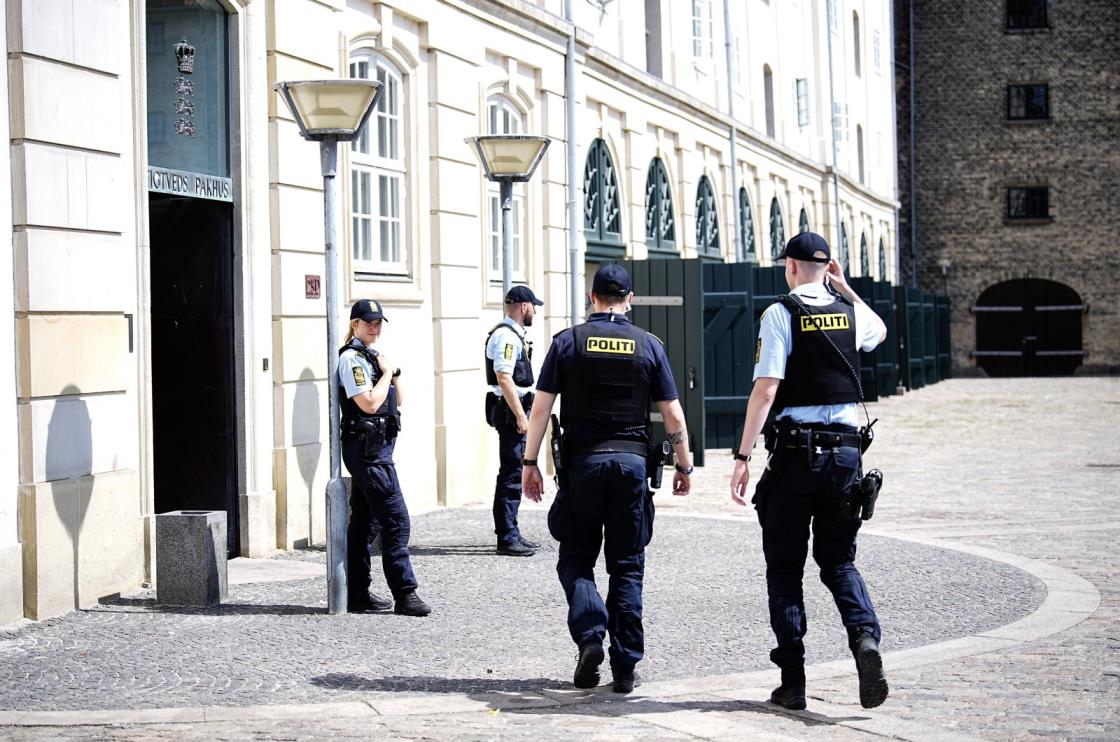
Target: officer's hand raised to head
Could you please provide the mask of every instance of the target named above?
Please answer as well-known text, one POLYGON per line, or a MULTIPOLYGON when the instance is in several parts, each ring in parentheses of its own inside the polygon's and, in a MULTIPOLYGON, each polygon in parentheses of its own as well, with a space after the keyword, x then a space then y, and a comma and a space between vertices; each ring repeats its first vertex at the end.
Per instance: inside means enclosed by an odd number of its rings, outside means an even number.
POLYGON ((731 499, 736 503, 742 506, 748 505, 747 491, 747 487, 750 477, 748 462, 736 460, 734 466, 731 482, 731 499))
POLYGON ((540 502, 542 498, 543 488, 543 481, 540 469, 536 466, 531 465, 522 467, 522 494, 530 500, 534 502, 540 502))
POLYGON ((826 280, 839 292, 843 293, 848 287, 843 270, 838 262, 835 258, 830 260, 826 272, 826 280))

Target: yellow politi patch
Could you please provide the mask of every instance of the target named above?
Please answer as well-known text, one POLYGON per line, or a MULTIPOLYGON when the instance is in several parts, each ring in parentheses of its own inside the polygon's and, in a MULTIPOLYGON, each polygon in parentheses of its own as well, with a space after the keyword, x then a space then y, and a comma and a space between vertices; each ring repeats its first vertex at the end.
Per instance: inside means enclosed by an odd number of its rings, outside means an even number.
POLYGON ((635 341, 626 339, 616 338, 594 337, 588 337, 586 343, 586 351, 589 352, 622 354, 632 355, 635 353, 636 345, 635 341))
POLYGON ((829 314, 813 315, 812 317, 802 316, 800 318, 802 332, 813 331, 819 329, 827 331, 844 330, 850 329, 849 318, 847 314, 839 313, 835 314, 829 314))

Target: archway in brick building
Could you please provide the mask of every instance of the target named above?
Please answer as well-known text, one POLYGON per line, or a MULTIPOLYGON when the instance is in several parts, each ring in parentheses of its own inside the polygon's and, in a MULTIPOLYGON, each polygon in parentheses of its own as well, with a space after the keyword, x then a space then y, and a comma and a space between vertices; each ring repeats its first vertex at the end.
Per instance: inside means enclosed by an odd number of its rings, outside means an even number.
POLYGON ((989 376, 1051 376, 1070 375, 1082 363, 1085 353, 1082 346, 1082 318, 1085 308, 1078 293, 1062 283, 1044 279, 1026 278, 1006 281, 991 286, 982 293, 972 308, 976 321, 976 348, 973 354, 978 364, 989 376))

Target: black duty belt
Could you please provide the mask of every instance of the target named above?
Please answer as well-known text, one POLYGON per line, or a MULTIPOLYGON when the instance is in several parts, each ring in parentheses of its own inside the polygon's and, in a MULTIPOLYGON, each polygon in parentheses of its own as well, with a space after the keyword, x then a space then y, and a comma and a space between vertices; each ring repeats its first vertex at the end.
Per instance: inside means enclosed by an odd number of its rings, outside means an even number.
POLYGON ((792 426, 777 426, 766 438, 766 450, 773 452, 779 447, 790 449, 819 448, 860 447, 860 437, 857 432, 835 431, 794 425, 792 426))
POLYGON ((647 453, 648 446, 646 443, 629 440, 609 440, 590 445, 575 443, 571 444, 572 455, 609 452, 636 454, 644 457, 647 453))

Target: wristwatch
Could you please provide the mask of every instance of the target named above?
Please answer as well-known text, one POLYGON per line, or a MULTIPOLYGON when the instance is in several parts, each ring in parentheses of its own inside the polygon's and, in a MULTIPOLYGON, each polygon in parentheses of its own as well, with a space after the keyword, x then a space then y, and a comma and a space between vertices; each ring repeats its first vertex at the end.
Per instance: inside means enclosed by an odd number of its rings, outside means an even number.
POLYGON ((530 459, 524 458, 520 461, 522 466, 531 466, 535 467, 539 465, 538 464, 537 459, 530 459))
POLYGON ((675 467, 676 471, 682 474, 687 476, 691 476, 694 471, 694 466, 689 466, 687 469, 680 466, 680 464, 676 464, 675 467))
POLYGON ((742 461, 747 462, 751 461, 751 454, 742 454, 737 448, 732 450, 733 459, 737 461, 742 461))

